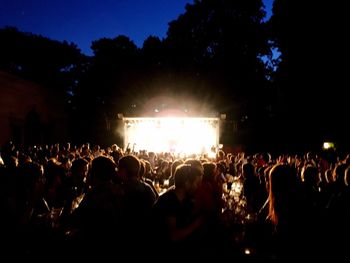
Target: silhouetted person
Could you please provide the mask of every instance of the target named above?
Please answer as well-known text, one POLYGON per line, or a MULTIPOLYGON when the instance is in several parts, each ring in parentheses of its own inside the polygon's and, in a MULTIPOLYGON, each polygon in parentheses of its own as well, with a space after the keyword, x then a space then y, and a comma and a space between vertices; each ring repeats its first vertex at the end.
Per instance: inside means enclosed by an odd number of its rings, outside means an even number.
POLYGON ((175 175, 175 188, 172 188, 159 197, 154 207, 154 226, 155 230, 154 241, 157 245, 156 249, 160 250, 163 255, 171 255, 181 257, 189 253, 193 254, 197 250, 199 245, 196 239, 197 235, 196 234, 203 224, 203 217, 199 216, 195 214, 196 210, 193 201, 196 191, 202 180, 203 170, 190 164, 181 164, 176 168, 175 175))

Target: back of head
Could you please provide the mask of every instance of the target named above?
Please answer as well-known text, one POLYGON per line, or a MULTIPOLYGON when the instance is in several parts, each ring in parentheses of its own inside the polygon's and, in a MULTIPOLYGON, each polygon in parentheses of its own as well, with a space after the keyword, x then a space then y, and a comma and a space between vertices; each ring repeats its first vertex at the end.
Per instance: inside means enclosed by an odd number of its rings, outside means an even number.
POLYGON ((265 163, 266 164, 270 163, 272 158, 271 157, 270 153, 266 152, 263 152, 261 155, 263 160, 265 163))
POLYGON ((203 175, 204 170, 203 165, 201 162, 201 161, 194 159, 190 158, 186 160, 185 163, 186 164, 190 164, 191 166, 192 167, 199 170, 203 175))
POLYGON ((318 185, 319 181, 319 172, 317 167, 310 164, 309 164, 302 168, 301 175, 302 180, 306 186, 312 186, 316 187, 318 185))
POLYGON ((71 171, 73 175, 76 175, 80 173, 83 168, 89 165, 88 161, 82 158, 78 158, 76 159, 72 162, 71 171))
POLYGON ((116 172, 116 165, 113 160, 107 157, 103 156, 99 156, 92 161, 90 172, 91 172, 91 177, 92 181, 96 181, 105 182, 112 180, 115 176, 116 172))
POLYGON ((27 162, 23 164, 22 164, 19 171, 19 175, 18 177, 20 181, 20 182, 24 187, 28 189, 33 187, 43 174, 43 171, 41 165, 35 162, 27 162))
POLYGON ((255 177, 255 166, 251 163, 248 162, 248 163, 243 164, 242 169, 243 173, 243 177, 246 179, 251 179, 255 177))
POLYGON ((145 176, 146 170, 146 165, 145 161, 140 159, 139 162, 140 162, 139 177, 142 178, 145 176))
POLYGON ((295 191, 297 186, 297 178, 295 172, 292 167, 288 165, 279 163, 279 164, 274 165, 270 171, 269 178, 270 192, 276 197, 284 196, 289 195, 291 191, 295 191))
POLYGON ((183 163, 181 160, 175 160, 171 165, 171 175, 174 176, 175 172, 175 171, 177 167, 178 166, 183 163))
POLYGON ((197 167, 193 166, 195 165, 187 164, 182 164, 178 166, 177 167, 175 171, 175 187, 178 188, 184 188, 186 184, 190 184, 194 182, 197 178, 197 177, 201 177, 203 175, 203 171, 197 167))
POLYGON ((269 216, 273 223, 277 224, 279 220, 281 213, 286 214, 286 211, 292 212, 293 207, 295 207, 297 194, 298 190, 296 173, 291 166, 284 164, 280 163, 273 166, 269 174, 269 216))
POLYGON ((215 178, 216 164, 212 162, 205 162, 204 164, 203 162, 204 173, 203 177, 203 181, 211 181, 215 180, 215 178))
POLYGON ((127 178, 138 177, 140 168, 140 162, 138 158, 132 155, 126 155, 119 159, 118 168, 119 171, 125 173, 125 175, 127 178))

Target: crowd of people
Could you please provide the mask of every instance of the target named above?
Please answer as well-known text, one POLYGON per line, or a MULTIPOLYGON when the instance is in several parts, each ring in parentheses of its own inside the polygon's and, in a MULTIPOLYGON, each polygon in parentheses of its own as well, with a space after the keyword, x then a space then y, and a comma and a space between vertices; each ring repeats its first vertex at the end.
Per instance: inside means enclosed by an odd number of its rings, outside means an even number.
POLYGON ((17 149, 14 144, 10 143, 1 148, 0 163, 0 223, 3 252, 35 259, 49 255, 55 255, 63 258, 68 255, 87 259, 91 256, 107 257, 149 258, 155 260, 166 257, 173 259, 196 258, 229 258, 243 262, 261 261, 278 262, 294 259, 342 258, 347 255, 346 241, 349 234, 350 210, 350 157, 336 152, 309 152, 302 155, 282 155, 272 156, 268 153, 226 153, 219 149, 214 158, 204 155, 176 156, 171 153, 133 152, 129 149, 124 150, 115 144, 103 149, 98 145, 84 144, 78 147, 57 144, 49 146, 33 146, 26 149, 17 149))

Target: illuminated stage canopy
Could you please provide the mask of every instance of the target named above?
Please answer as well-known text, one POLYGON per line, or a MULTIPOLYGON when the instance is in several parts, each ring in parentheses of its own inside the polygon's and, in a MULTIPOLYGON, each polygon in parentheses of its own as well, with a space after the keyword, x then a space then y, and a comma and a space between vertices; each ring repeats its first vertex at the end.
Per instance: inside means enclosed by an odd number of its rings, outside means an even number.
POLYGON ((198 154, 209 153, 212 147, 216 147, 219 142, 219 118, 200 118, 178 117, 163 117, 159 118, 123 118, 124 126, 124 145, 131 148, 134 146, 136 151, 140 150, 144 150, 156 152, 166 152, 190 154, 198 154))

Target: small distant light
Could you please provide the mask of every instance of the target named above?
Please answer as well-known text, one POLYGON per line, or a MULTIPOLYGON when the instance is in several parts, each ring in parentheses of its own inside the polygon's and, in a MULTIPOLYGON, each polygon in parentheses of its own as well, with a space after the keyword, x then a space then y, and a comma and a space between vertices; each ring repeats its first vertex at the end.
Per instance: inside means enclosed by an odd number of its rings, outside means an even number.
POLYGON ((244 252, 246 255, 250 255, 251 253, 250 249, 248 248, 247 247, 244 251, 244 252))
POLYGON ((330 142, 324 142, 323 145, 323 149, 325 150, 329 149, 334 148, 334 143, 330 142))
POLYGON ((157 109, 153 110, 157 113, 159 112, 159 109, 155 108, 157 109))

